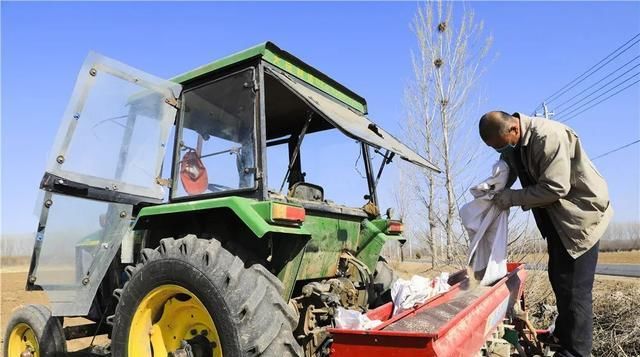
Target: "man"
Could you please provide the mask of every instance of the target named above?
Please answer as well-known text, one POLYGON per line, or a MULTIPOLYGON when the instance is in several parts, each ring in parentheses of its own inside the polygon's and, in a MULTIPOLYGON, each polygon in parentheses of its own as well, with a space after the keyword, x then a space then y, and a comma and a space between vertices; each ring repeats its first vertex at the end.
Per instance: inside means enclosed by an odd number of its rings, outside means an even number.
POLYGON ((540 232, 547 241, 549 258, 548 275, 556 297, 558 312, 554 334, 563 349, 555 354, 561 356, 589 356, 592 348, 592 291, 600 237, 604 233, 613 213, 609 200, 607 185, 582 148, 580 140, 572 129, 558 122, 540 118, 532 118, 519 113, 511 115, 501 111, 492 111, 482 116, 479 123, 480 136, 486 144, 499 152, 510 168, 510 177, 505 190, 495 194, 494 201, 498 207, 505 209, 514 206, 520 206, 525 210, 531 209, 540 232), (523 188, 518 190, 510 189, 517 176, 523 188))

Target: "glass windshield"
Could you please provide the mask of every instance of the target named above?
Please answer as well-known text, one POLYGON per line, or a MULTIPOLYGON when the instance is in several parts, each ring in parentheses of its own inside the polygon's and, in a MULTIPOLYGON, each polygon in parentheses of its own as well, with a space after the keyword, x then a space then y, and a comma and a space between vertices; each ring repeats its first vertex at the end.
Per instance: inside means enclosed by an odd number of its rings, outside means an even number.
POLYGON ((164 193, 163 188, 157 182, 168 133, 175 119, 177 109, 166 103, 180 95, 180 85, 157 78, 108 58, 92 53, 84 63, 58 133, 47 171, 64 179, 98 188, 144 197, 153 202, 163 199, 164 193))
POLYGON ((103 72, 97 79, 85 103, 81 118, 75 128, 74 137, 69 146, 63 168, 69 171, 107 179, 117 182, 124 182, 143 187, 153 186, 158 175, 156 155, 167 136, 163 132, 164 128, 158 123, 158 112, 144 109, 148 107, 163 108, 163 97, 156 93, 144 93, 140 96, 140 87, 103 72), (134 103, 127 103, 126 99, 137 95, 139 96, 134 103))
MULTIPOLYGON (((323 201, 341 204, 350 207, 361 207, 367 202, 363 197, 369 193, 365 167, 361 151, 360 143, 345 136, 337 130, 326 130, 305 135, 300 148, 299 158, 302 172, 299 174, 295 172, 295 166, 290 174, 293 178, 292 182, 304 182, 322 187, 323 193, 323 201)), ((289 197, 302 198, 285 183, 283 192, 279 192, 289 164, 289 149, 287 144, 274 145, 267 148, 267 176, 269 180, 268 185, 270 191, 285 194, 289 197)), ((372 160, 376 171, 379 165, 378 155, 373 155, 372 160)))
POLYGON ((31 274, 36 284, 46 291, 54 313, 59 316, 83 316, 88 313, 94 297, 110 264, 120 247, 120 243, 129 230, 132 214, 132 206, 63 195, 46 193, 48 205, 43 205, 44 219, 40 221, 34 250, 38 255, 38 262, 31 274))
POLYGON ((176 168, 174 197, 179 197, 255 187, 255 93, 252 86, 254 74, 253 69, 247 69, 211 83, 183 92, 182 122, 180 134, 179 161, 176 168))

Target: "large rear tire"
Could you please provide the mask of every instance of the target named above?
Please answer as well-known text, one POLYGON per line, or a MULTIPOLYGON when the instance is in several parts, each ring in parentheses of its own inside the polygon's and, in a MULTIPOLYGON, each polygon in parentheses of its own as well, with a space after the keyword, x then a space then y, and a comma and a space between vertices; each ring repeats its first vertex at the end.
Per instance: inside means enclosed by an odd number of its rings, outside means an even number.
POLYGON ((66 344, 63 330, 60 321, 56 318, 51 316, 51 312, 46 306, 40 305, 25 305, 14 311, 10 320, 7 325, 4 340, 4 356, 9 357, 33 356, 42 357, 62 357, 67 355, 66 344))
POLYGON ((143 249, 142 262, 130 271, 132 277, 121 290, 116 290, 115 294, 119 301, 113 319, 112 351, 114 356, 166 356, 170 353, 177 354, 190 349, 193 356, 299 356, 303 353, 292 333, 297 320, 293 312, 280 295, 284 285, 260 264, 246 265, 244 261, 224 248, 215 240, 206 240, 190 235, 177 241, 171 238, 163 239, 157 249, 143 249))
POLYGON ((376 291, 369 303, 370 308, 376 308, 390 301, 391 301, 391 287, 398 278, 398 275, 383 257, 379 256, 375 271, 373 275, 374 279, 373 281, 376 291))

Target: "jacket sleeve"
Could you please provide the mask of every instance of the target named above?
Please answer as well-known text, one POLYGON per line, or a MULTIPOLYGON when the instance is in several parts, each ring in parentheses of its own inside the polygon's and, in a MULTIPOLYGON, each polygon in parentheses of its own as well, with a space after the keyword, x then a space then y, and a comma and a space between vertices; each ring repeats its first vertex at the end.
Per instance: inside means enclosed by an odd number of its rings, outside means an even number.
POLYGON ((507 165, 509 169, 509 173, 507 181, 504 188, 507 189, 512 187, 516 180, 518 178, 517 173, 511 161, 504 154, 500 154, 500 159, 504 161, 507 165))
POLYGON ((546 206, 557 201, 567 195, 572 187, 570 182, 571 174, 571 142, 569 137, 570 133, 565 131, 558 131, 550 133, 532 145, 532 157, 538 159, 538 168, 539 176, 536 184, 517 190, 512 191, 511 198, 511 204, 532 208, 537 207, 546 206))

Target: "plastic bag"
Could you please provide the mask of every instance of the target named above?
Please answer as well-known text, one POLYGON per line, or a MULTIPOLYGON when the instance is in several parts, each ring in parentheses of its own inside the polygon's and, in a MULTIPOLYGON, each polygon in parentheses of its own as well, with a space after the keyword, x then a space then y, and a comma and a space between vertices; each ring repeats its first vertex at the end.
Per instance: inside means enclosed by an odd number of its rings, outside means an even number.
POLYGON ((449 283, 448 285, 449 273, 447 272, 441 272, 440 276, 436 277, 434 281, 434 289, 436 294, 448 291, 450 287, 449 283))
POLYGON ((374 328, 383 322, 379 320, 370 320, 366 315, 359 312, 360 311, 351 310, 340 307, 338 307, 334 316, 335 327, 340 329, 363 330, 368 330, 374 328))
POLYGON ((336 328, 345 329, 359 329, 360 325, 360 319, 361 313, 357 311, 345 309, 341 307, 338 307, 336 313, 334 317, 335 325, 336 328))
POLYGON ((394 307, 393 316, 412 308, 416 305, 421 304, 430 298, 440 293, 448 291, 450 287, 448 283, 449 273, 443 272, 438 276, 434 280, 416 275, 412 276, 411 280, 398 279, 394 282, 391 288, 391 294, 394 307))

